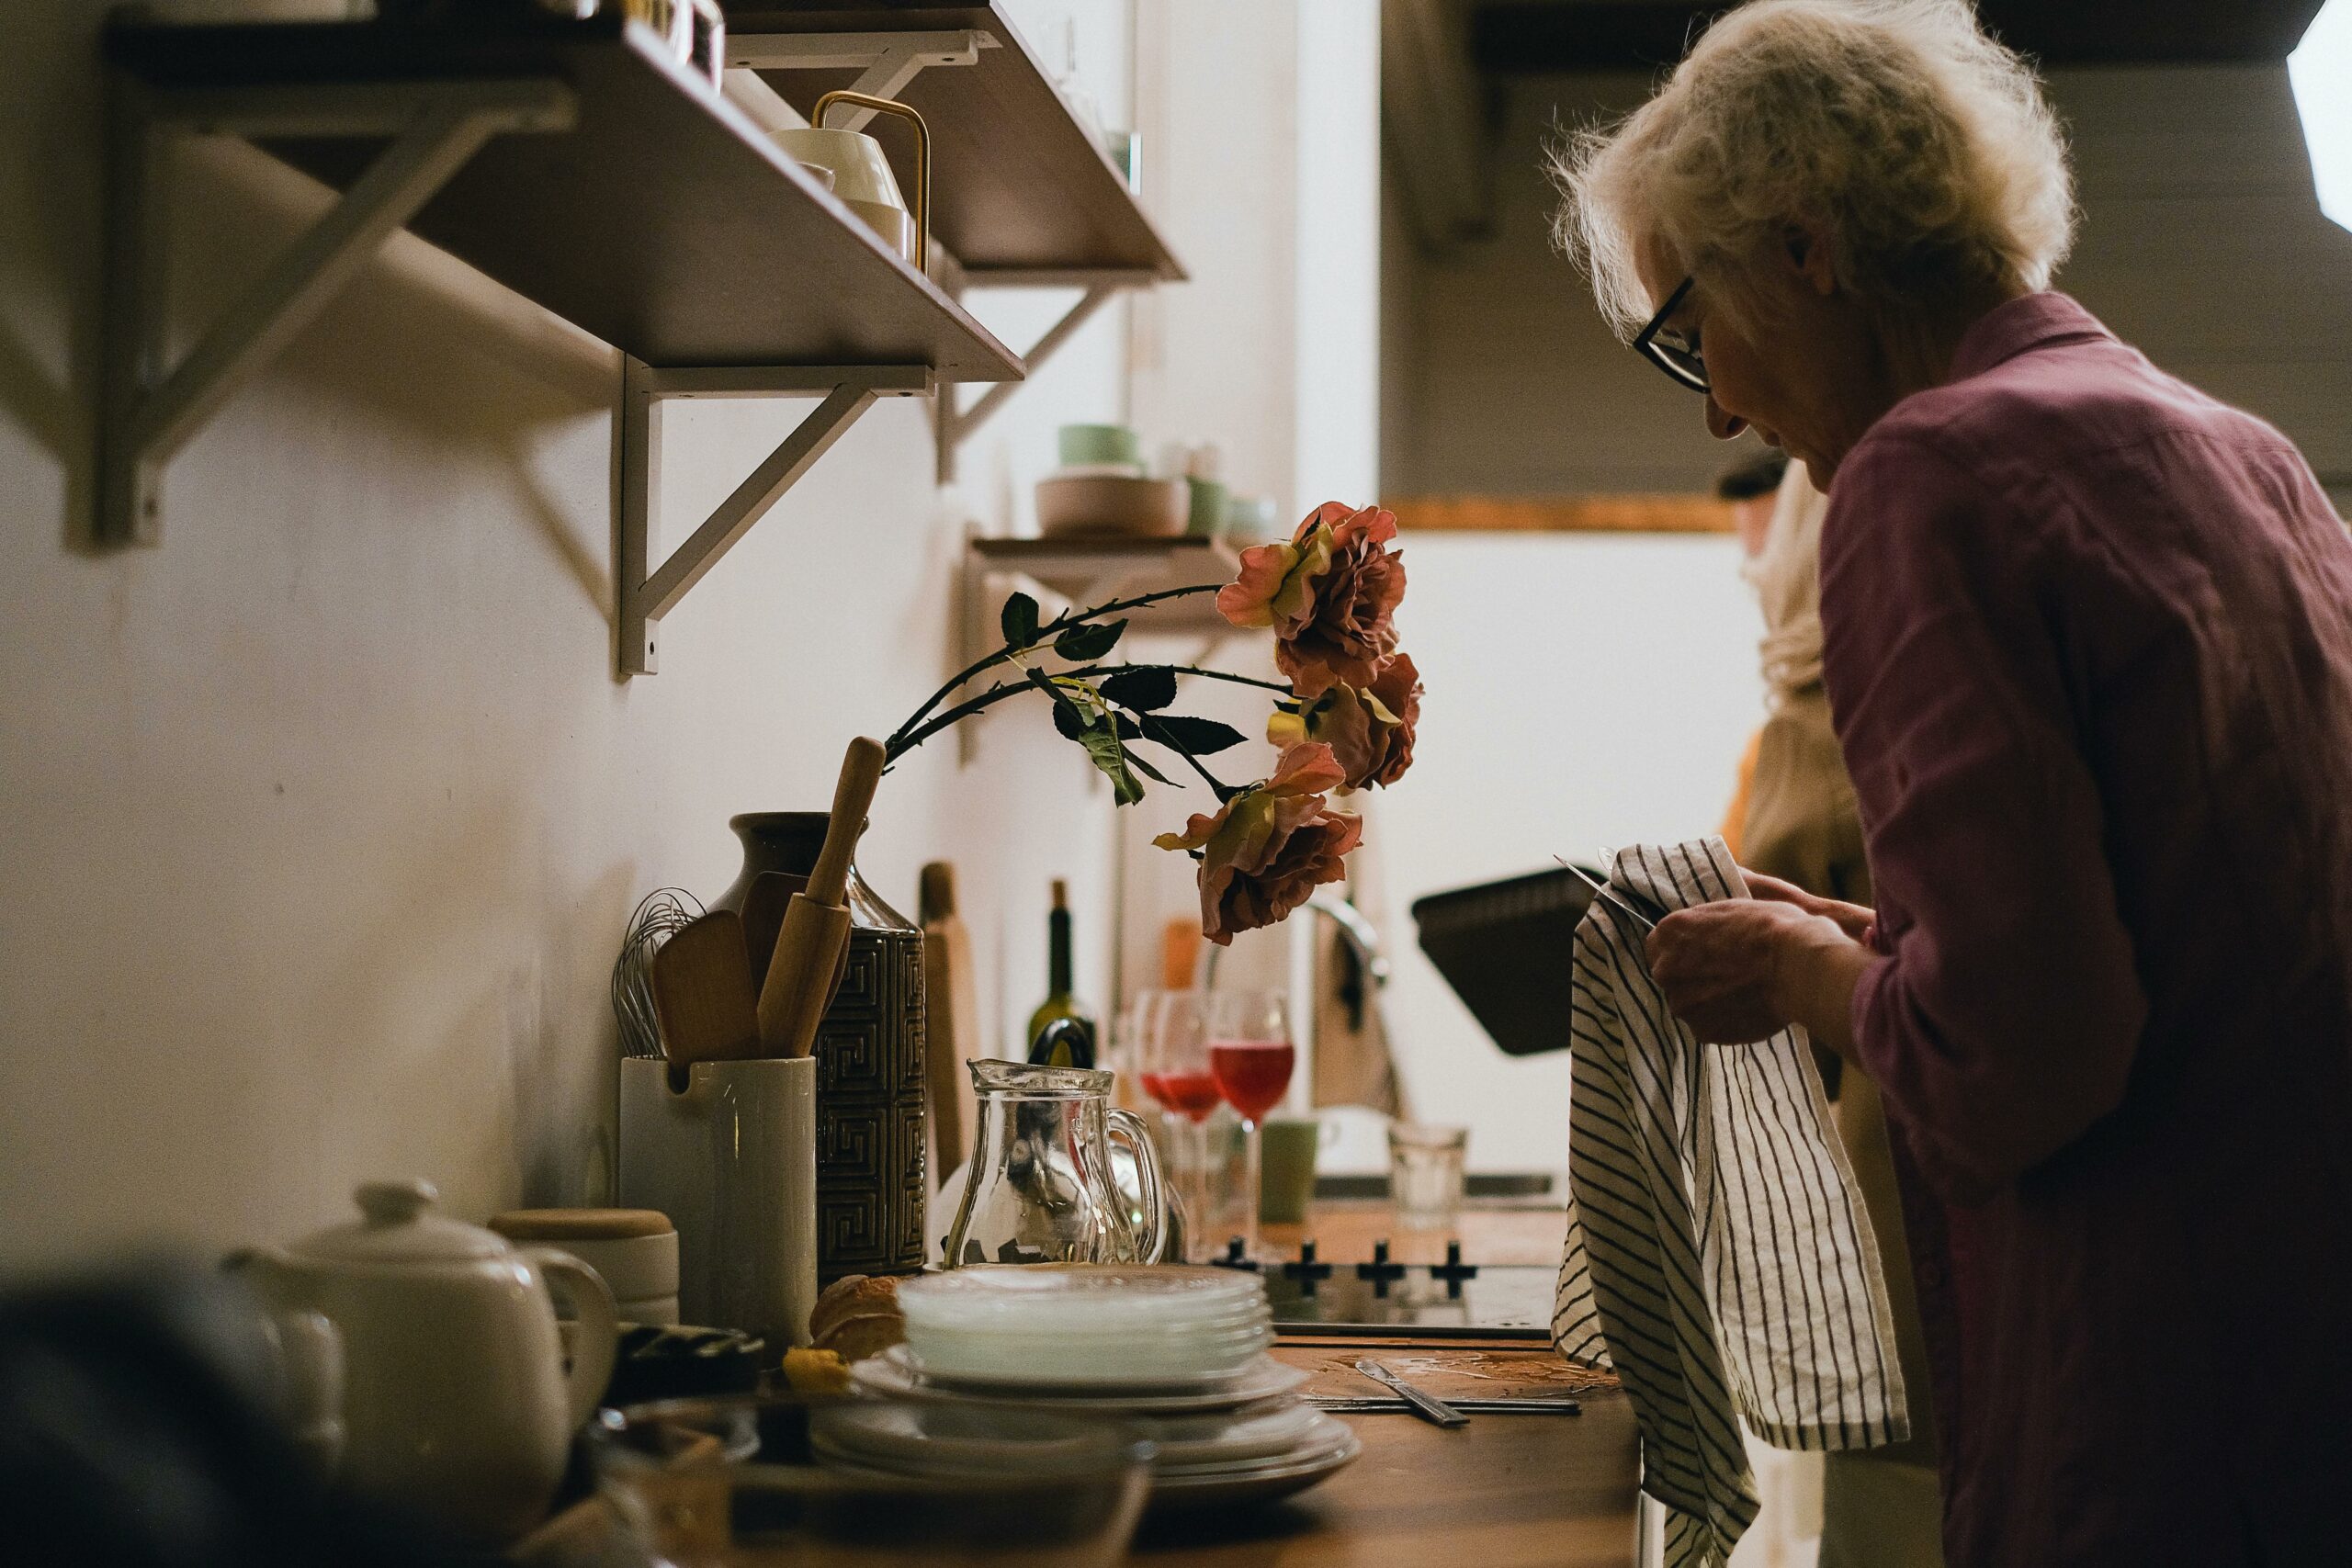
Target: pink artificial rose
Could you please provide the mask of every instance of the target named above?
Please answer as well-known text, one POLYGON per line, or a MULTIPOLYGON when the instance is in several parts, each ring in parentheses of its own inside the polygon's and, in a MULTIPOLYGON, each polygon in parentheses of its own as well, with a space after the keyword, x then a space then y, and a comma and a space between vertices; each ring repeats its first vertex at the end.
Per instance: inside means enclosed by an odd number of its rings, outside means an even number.
POLYGON ((1369 688, 1336 684, 1318 698, 1304 702, 1298 714, 1277 711, 1269 722, 1267 739, 1280 748, 1311 740, 1329 745, 1345 775, 1345 787, 1351 789, 1394 785, 1410 767, 1423 687, 1410 656, 1400 652, 1384 663, 1369 688))
POLYGON ((1378 507, 1353 509, 1336 502, 1322 504, 1301 524, 1291 542, 1256 547, 1242 553, 1240 573, 1216 596, 1219 612, 1238 626, 1271 626, 1276 634, 1275 661, 1301 697, 1317 697, 1339 682, 1368 688, 1397 643, 1393 614, 1405 593, 1406 577, 1401 556, 1384 547, 1398 534, 1395 514, 1378 507))
POLYGON ((1343 859, 1362 838, 1361 818, 1328 810, 1324 793, 1344 783, 1345 774, 1327 744, 1295 745, 1283 754, 1272 778, 1227 800, 1215 815, 1193 815, 1183 834, 1161 834, 1154 841, 1159 848, 1201 851, 1198 876, 1204 937, 1219 945, 1228 945, 1234 933, 1272 925, 1304 904, 1316 887, 1344 876, 1343 859))

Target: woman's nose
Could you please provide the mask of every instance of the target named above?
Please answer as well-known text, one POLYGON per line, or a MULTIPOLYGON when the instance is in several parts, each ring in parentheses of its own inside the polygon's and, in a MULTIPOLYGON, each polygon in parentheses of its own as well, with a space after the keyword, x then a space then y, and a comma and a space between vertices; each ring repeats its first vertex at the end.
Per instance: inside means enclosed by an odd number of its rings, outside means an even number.
POLYGON ((1729 440, 1740 435, 1748 428, 1748 422, 1724 410, 1710 392, 1706 399, 1706 424, 1712 434, 1717 439, 1729 440))

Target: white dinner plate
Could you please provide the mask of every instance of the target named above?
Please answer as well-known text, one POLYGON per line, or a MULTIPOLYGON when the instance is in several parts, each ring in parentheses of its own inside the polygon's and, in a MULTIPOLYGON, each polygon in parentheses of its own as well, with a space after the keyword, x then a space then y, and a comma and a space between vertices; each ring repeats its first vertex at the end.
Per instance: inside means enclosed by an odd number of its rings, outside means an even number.
POLYGON ((1261 1339, 1253 1354, 1239 1352, 1225 1366, 1207 1371, 1155 1368, 1137 1370, 1125 1358, 1111 1358, 1091 1366, 1069 1357, 1057 1362, 1050 1359, 1031 1359, 1002 1366, 939 1365, 910 1344, 894 1345, 886 1354, 899 1358, 916 1375, 941 1386, 981 1392, 1107 1395, 1211 1393, 1246 1374, 1254 1359, 1272 1341, 1270 1330, 1261 1339))
POLYGON ((1291 1441, 1271 1452, 1228 1454, 1189 1461, 1161 1454, 1154 1462, 1154 1478, 1182 1482, 1225 1477, 1238 1479, 1269 1469, 1286 1470, 1347 1446, 1354 1438, 1351 1427, 1329 1416, 1310 1409, 1308 1420, 1291 1441))
POLYGON ((1018 1331, 1097 1333, 1120 1329, 1141 1331, 1216 1318, 1265 1302, 1263 1282, 1253 1273, 1205 1267, 1118 1265, 972 1266, 910 1279, 900 1289, 899 1304, 909 1323, 947 1329, 1004 1327, 1018 1331))
POLYGON ((1319 1483, 1354 1461, 1362 1452, 1362 1441, 1351 1430, 1339 1445, 1306 1453, 1301 1457, 1234 1472, 1163 1477, 1155 1473, 1148 1508, 1152 1514, 1163 1515, 1261 1504, 1302 1491, 1319 1483))
POLYGON ((864 1389, 898 1397, 1084 1411, 1102 1414, 1180 1415, 1237 1409, 1292 1394, 1309 1380, 1307 1371, 1261 1355, 1235 1376, 1208 1387, 1186 1390, 1106 1390, 1099 1386, 1030 1387, 1010 1390, 967 1386, 927 1378, 905 1346, 899 1345, 850 1365, 851 1377, 864 1389))

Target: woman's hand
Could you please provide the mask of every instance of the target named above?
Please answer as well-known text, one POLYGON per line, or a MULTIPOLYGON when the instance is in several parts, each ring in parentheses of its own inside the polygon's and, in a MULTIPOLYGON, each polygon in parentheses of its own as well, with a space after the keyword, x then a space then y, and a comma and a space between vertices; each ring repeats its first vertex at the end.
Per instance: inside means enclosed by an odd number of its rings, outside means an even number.
MULTIPOLYGON (((1705 1043, 1738 1044, 1757 1042, 1796 1021, 1843 1056, 1851 1051, 1849 1011, 1853 985, 1871 956, 1836 914, 1812 912, 1793 899, 1761 897, 1704 904, 1670 913, 1652 932, 1645 946, 1650 969, 1669 1008, 1705 1043)), ((1859 912, 1867 925, 1870 911, 1800 895, 1813 904, 1859 912)))
POLYGON ((1849 938, 1868 945, 1875 920, 1875 911, 1866 907, 1815 896, 1792 883, 1742 867, 1742 875, 1753 898, 1791 904, 1809 914, 1822 916, 1836 921, 1849 938))

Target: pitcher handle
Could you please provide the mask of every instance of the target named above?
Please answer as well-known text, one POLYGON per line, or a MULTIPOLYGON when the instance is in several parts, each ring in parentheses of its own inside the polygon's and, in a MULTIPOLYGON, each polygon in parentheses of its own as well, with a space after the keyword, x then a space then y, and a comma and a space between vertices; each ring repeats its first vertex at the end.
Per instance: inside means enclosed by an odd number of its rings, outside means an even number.
POLYGON ((1167 1211, 1158 1152, 1145 1123, 1132 1111, 1114 1107, 1107 1113, 1107 1134, 1114 1139, 1124 1139, 1129 1144, 1136 1163, 1140 1201, 1146 1218, 1146 1238, 1138 1239, 1136 1262, 1159 1262, 1167 1239, 1167 1211))
POLYGON ((517 1248, 548 1280, 563 1280, 575 1314, 577 1332, 566 1383, 570 1431, 578 1429, 594 1413, 614 1371, 617 1344, 617 1314, 614 1297, 605 1280, 591 1266, 571 1254, 546 1246, 517 1248))

